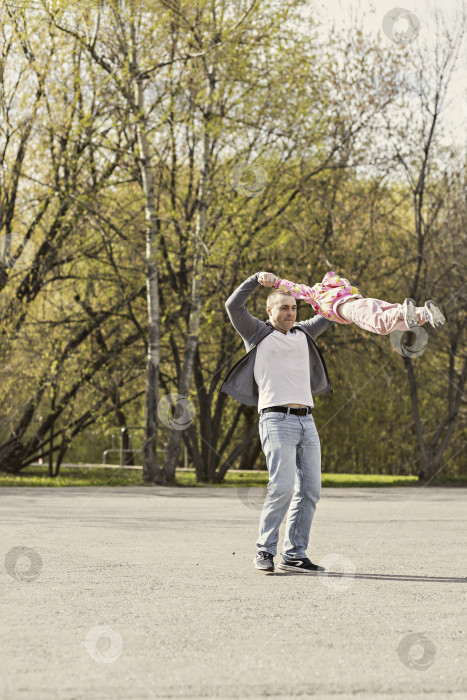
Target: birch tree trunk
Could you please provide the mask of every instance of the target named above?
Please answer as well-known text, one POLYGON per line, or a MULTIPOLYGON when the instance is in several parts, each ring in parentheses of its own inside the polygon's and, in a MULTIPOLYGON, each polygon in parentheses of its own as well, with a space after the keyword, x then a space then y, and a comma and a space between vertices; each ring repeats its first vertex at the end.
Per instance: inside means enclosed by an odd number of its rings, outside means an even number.
MULTIPOLYGON (((204 118, 203 149, 203 168, 200 180, 200 192, 195 230, 193 271, 188 332, 178 390, 179 396, 188 397, 191 380, 193 374, 194 360, 198 344, 201 307, 201 290, 203 277, 204 257, 207 249, 205 243, 207 230, 208 187, 211 167, 211 147, 210 126, 216 81, 215 57, 211 66, 205 66, 209 85, 209 90, 206 104, 203 110, 204 118)), ((181 430, 172 430, 167 447, 164 470, 169 480, 174 479, 181 446, 181 430)), ((188 427, 189 422, 185 419, 182 423, 188 427)))
POLYGON ((135 107, 134 111, 139 151, 139 164, 142 178, 145 206, 146 236, 146 278, 148 325, 148 350, 146 368, 145 415, 143 453, 143 480, 147 483, 167 484, 167 480, 163 470, 157 466, 157 415, 160 351, 160 327, 157 249, 157 225, 155 187, 151 168, 150 149, 147 136, 144 87, 143 80, 138 69, 138 60, 134 10, 131 14, 130 42, 131 56, 131 72, 135 86, 135 107))

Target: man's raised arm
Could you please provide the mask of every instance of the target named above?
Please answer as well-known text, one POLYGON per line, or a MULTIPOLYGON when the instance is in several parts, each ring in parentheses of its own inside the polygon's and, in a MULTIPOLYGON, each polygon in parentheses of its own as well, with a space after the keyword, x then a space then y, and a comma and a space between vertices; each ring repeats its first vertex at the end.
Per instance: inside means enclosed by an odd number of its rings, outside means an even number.
POLYGON ((258 279, 259 273, 255 273, 241 284, 226 301, 225 305, 230 321, 236 330, 248 344, 250 343, 259 329, 264 323, 250 314, 246 309, 245 304, 251 294, 259 284, 258 279))
MULTIPOLYGON (((274 273, 266 272, 260 272, 258 278, 259 284, 276 289, 287 295, 290 295, 297 299, 305 300, 309 304, 315 306, 313 293, 314 289, 304 285, 300 285, 277 277, 274 273)), ((298 325, 307 326, 312 338, 316 338, 335 323, 319 315, 313 317, 304 321, 298 322, 298 325)), ((319 313, 319 305, 316 305, 315 313, 319 313)))

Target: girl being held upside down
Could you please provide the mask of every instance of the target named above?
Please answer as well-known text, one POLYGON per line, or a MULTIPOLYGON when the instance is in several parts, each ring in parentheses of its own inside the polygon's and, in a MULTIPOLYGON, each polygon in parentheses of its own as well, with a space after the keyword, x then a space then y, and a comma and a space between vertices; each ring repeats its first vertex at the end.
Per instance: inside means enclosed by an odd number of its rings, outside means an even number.
POLYGON ((346 278, 342 278, 331 271, 324 276, 322 282, 310 287, 278 278, 272 273, 260 272, 258 280, 263 286, 275 288, 297 299, 302 299, 311 305, 316 313, 330 320, 343 324, 354 323, 363 329, 384 336, 395 330, 406 331, 414 327, 423 325, 427 321, 436 329, 444 327, 445 319, 435 302, 431 300, 426 301, 424 307, 416 307, 414 300, 408 298, 401 304, 393 304, 376 298, 364 298, 357 288, 352 286, 346 278))

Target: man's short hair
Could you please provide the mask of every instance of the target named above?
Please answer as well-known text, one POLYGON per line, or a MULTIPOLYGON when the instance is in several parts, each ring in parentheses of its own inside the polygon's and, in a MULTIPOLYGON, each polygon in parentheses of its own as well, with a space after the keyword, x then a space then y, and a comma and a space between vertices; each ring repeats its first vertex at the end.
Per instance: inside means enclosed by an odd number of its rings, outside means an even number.
POLYGON ((273 306, 279 296, 290 296, 292 295, 288 292, 282 291, 277 289, 273 289, 270 293, 267 298, 267 308, 273 306))

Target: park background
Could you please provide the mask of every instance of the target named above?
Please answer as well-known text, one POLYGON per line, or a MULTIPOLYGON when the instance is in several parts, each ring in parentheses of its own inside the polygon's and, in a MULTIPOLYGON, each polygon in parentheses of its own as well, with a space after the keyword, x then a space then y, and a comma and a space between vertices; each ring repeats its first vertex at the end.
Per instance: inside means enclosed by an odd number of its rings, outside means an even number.
MULTIPOLYGON (((438 11, 393 19, 392 34, 383 20, 387 8, 367 6, 334 23, 320 3, 257 1, 148 1, 6 2, 0 8, 2 30, 0 145, 0 471, 19 474, 40 458, 56 472, 62 462, 101 463, 103 452, 124 426, 139 426, 131 435, 136 454, 126 462, 142 465, 145 483, 170 483, 176 466, 194 466, 197 482, 221 482, 228 469, 264 469, 255 408, 243 406, 219 391, 222 378, 245 351, 225 312, 224 301, 245 278, 262 269, 311 286, 330 269, 347 278, 365 294, 397 303, 412 296, 420 306, 429 298, 439 301, 447 320, 446 328, 396 339, 373 335, 352 326, 334 326, 316 340, 327 365, 334 394, 315 397, 314 414, 322 445, 322 468, 324 473, 413 475, 434 482, 437 477, 467 477, 466 341, 467 259, 465 15, 438 11), (166 397, 182 396, 178 408, 166 397)), ((247 303, 249 311, 264 320, 267 291, 260 286, 247 303)), ((301 301, 297 320, 308 318, 313 310, 301 301)))

